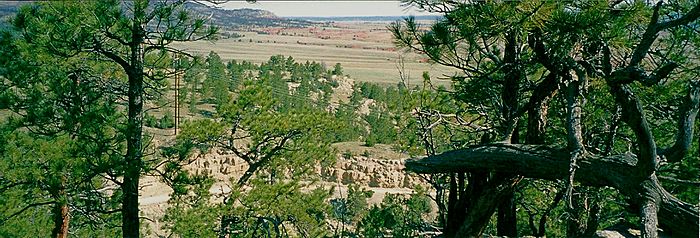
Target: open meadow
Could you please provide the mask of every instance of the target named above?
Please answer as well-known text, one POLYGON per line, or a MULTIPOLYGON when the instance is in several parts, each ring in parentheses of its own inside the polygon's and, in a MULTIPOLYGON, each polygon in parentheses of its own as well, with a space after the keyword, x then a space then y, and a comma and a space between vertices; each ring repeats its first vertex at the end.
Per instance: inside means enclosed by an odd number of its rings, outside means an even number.
MULTIPOLYGON (((400 63, 403 59, 403 68, 412 85, 420 85, 422 72, 427 71, 434 77, 445 77, 453 75, 457 72, 447 67, 428 63, 426 58, 414 53, 396 49, 392 41, 391 33, 387 29, 389 22, 341 22, 328 27, 288 28, 266 28, 254 29, 248 32, 235 32, 243 37, 223 39, 215 41, 201 41, 178 44, 177 47, 196 54, 205 55, 212 51, 217 52, 223 60, 243 60, 259 63, 266 61, 273 55, 292 56, 297 62, 312 61, 324 63, 327 67, 331 67, 337 63, 341 63, 345 73, 357 81, 373 82, 388 85, 396 85, 400 79, 400 63)), ((447 85, 450 80, 436 80, 437 84, 447 85)))

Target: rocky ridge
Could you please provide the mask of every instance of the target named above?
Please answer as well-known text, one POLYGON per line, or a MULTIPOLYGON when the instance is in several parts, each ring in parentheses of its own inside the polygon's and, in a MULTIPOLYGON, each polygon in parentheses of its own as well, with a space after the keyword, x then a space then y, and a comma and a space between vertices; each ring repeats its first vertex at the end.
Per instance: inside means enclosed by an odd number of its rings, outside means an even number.
MULTIPOLYGON (((345 185, 354 184, 367 187, 376 188, 413 188, 417 185, 425 185, 418 176, 404 172, 404 159, 374 157, 372 156, 355 155, 349 156, 345 154, 339 154, 335 166, 328 168, 324 168, 317 166, 316 170, 326 182, 339 183, 345 185)), ((201 174, 205 173, 213 176, 216 180, 224 182, 232 179, 236 179, 241 176, 248 166, 243 160, 231 154, 215 149, 209 153, 197 155, 199 157, 188 168, 190 171, 201 174)))
POLYGON ((339 182, 344 185, 355 184, 369 187, 384 188, 413 188, 417 185, 422 184, 420 178, 414 175, 406 173, 404 170, 404 160, 385 160, 360 156, 354 156, 349 158, 339 158, 335 167, 321 169, 321 174, 326 181, 331 182, 339 182))

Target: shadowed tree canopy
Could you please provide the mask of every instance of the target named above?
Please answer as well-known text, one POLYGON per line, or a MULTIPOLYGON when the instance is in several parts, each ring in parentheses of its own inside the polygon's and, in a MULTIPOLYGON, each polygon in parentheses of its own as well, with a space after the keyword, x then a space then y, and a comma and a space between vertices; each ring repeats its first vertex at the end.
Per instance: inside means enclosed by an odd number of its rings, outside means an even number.
MULTIPOLYGON (((504 143, 478 145, 412 160, 406 163, 407 170, 430 174, 487 171, 562 182, 567 186, 565 196, 569 202, 576 186, 613 187, 628 198, 628 206, 639 215, 643 237, 657 237, 657 228, 676 236, 693 237, 698 236, 698 207, 680 200, 664 189, 667 180, 681 173, 678 169, 698 164, 698 148, 694 133, 700 100, 699 33, 700 2, 694 1, 661 1, 654 3, 623 1, 486 1, 468 2, 415 0, 405 2, 433 12, 443 13, 446 17, 427 29, 411 19, 391 26, 398 44, 407 49, 423 53, 436 63, 454 67, 463 71, 464 75, 455 78, 454 95, 478 107, 484 108, 497 119, 492 122, 504 143), (488 87, 502 88, 500 102, 493 98, 499 94, 488 87), (524 131, 525 141, 517 141, 520 131, 524 131)), ((456 236, 477 235, 484 230, 465 220, 456 236)), ((501 185, 488 183, 495 192, 478 195, 482 197, 497 196, 501 185)), ((465 211, 467 217, 483 210, 473 209, 465 211)), ((492 202, 484 202, 479 206, 494 206, 492 202)), ((691 187, 689 192, 697 195, 698 190, 691 187)))

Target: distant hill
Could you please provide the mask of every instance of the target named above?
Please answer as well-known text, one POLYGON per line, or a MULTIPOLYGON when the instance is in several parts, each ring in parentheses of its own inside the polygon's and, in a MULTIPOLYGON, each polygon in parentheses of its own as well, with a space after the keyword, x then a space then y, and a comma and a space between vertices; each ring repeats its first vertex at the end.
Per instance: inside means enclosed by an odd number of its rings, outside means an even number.
MULTIPOLYGON (((289 19, 278 17, 273 13, 268 11, 255 9, 240 9, 230 10, 212 7, 207 6, 203 4, 195 2, 186 2, 184 7, 196 15, 208 18, 216 25, 228 29, 239 29, 244 28, 276 26, 283 27, 303 27, 315 24, 302 19, 289 19)), ((16 13, 21 5, 29 3, 26 1, 4 1, 0 0, 0 19, 4 20, 0 23, 0 27, 5 23, 7 19, 16 13)))
POLYGON ((0 30, 9 28, 11 26, 10 21, 9 23, 11 17, 19 10, 19 6, 26 3, 27 2, 13 1, 0 1, 0 30))
POLYGON ((303 19, 292 19, 282 18, 269 11, 256 9, 250 9, 246 8, 230 10, 219 8, 210 7, 200 3, 194 2, 186 2, 185 7, 193 13, 201 16, 210 18, 213 23, 221 27, 236 29, 242 28, 261 27, 303 27, 315 24, 303 19))
MULTIPOLYGON (((355 21, 378 22, 382 22, 402 20, 408 16, 343 16, 341 17, 287 17, 287 19, 294 20, 303 20, 317 22, 332 22, 355 21)), ((413 16, 417 20, 434 20, 441 19, 441 16, 421 15, 423 16, 413 16)))
MULTIPOLYGON (((257 27, 306 27, 317 24, 319 22, 365 21, 377 22, 378 21, 394 21, 401 20, 406 16, 356 16, 334 17, 280 17, 269 11, 264 10, 243 8, 231 10, 208 6, 197 2, 186 2, 184 7, 192 12, 192 13, 202 17, 208 18, 216 25, 225 29, 232 30, 246 30, 257 27)), ((4 1, 0 0, 0 28, 6 26, 8 18, 15 14, 21 5, 29 3, 32 1, 4 1)), ((415 16, 415 20, 435 20, 440 18, 440 16, 415 16)))
POLYGON ((25 1, 0 1, 0 17, 4 17, 7 16, 12 15, 17 12, 18 9, 20 5, 28 3, 25 1))
MULTIPOLYGON (((384 22, 401 20, 406 16, 355 16, 333 17, 280 17, 269 11, 264 10, 243 8, 230 10, 216 7, 212 7, 196 2, 186 2, 184 7, 196 15, 210 19, 214 24, 228 30, 247 30, 258 27, 306 27, 318 24, 320 22, 366 21, 371 22, 384 22)), ((20 6, 32 2, 30 1, 4 1, 0 0, 0 28, 6 26, 8 18, 16 13, 20 6)), ((440 18, 440 16, 427 16, 415 16, 415 20, 435 20, 440 18)))
POLYGON ((21 5, 28 3, 25 1, 0 1, 0 29, 1 29, 8 26, 9 24, 8 20, 11 17, 16 13, 21 5))

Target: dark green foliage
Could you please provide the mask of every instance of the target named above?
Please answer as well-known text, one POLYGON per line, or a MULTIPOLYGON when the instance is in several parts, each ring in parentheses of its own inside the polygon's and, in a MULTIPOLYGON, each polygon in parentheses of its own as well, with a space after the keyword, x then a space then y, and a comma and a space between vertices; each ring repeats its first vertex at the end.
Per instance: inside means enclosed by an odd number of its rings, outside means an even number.
POLYGON ((431 211, 430 199, 424 194, 424 190, 417 188, 416 193, 409 196, 392 194, 387 194, 381 204, 372 206, 363 218, 357 225, 358 233, 365 237, 400 237, 405 238, 418 236, 419 232, 426 231, 430 231, 429 224, 426 220, 428 215, 431 211))
POLYGON ((367 199, 371 197, 374 192, 370 190, 366 190, 356 185, 350 184, 347 188, 347 194, 346 198, 341 198, 331 199, 330 203, 333 207, 333 218, 338 220, 347 225, 355 224, 366 215, 368 206, 367 199))
POLYGON ((183 171, 179 171, 171 179, 167 180, 173 189, 172 197, 169 202, 172 206, 167 209, 163 219, 166 223, 165 228, 169 230, 174 234, 184 237, 216 237, 218 227, 218 223, 214 222, 219 218, 221 206, 209 203, 212 196, 209 191, 214 181, 209 177, 205 175, 189 174, 183 171))
POLYGON ((232 60, 227 63, 226 67, 229 78, 229 91, 236 91, 241 82, 250 77, 248 74, 249 71, 255 70, 255 66, 249 62, 243 61, 239 64, 236 60, 232 60))
POLYGON ((335 112, 335 121, 341 124, 338 129, 334 134, 335 137, 334 142, 357 141, 364 133, 365 129, 363 125, 359 119, 360 117, 357 113, 355 108, 350 105, 342 103, 338 107, 335 112))
POLYGON ((196 107, 200 99, 203 98, 202 93, 203 89, 201 84, 203 76, 202 61, 203 61, 200 57, 196 57, 191 60, 184 58, 180 59, 180 68, 185 69, 183 78, 184 84, 184 90, 181 90, 181 95, 189 95, 189 99, 184 101, 188 103, 188 110, 190 114, 195 114, 199 111, 196 107))
MULTIPOLYGON (((423 132, 422 144, 427 148, 456 149, 469 145, 506 140, 511 143, 531 143, 563 148, 581 148, 590 156, 609 156, 617 154, 632 154, 641 161, 646 160, 669 192, 688 201, 697 202, 697 188, 691 196, 684 187, 698 178, 697 170, 689 168, 698 164, 695 140, 686 151, 678 147, 668 148, 678 141, 679 121, 689 86, 696 84, 697 73, 680 68, 697 70, 697 51, 678 47, 683 45, 694 49, 698 47, 697 19, 700 8, 696 1, 636 2, 584 1, 501 1, 471 2, 406 0, 405 3, 430 11, 442 13, 446 16, 424 31, 412 17, 390 26, 399 47, 421 52, 433 62, 459 69, 464 74, 453 77, 450 99, 436 104, 433 111, 420 100, 421 111, 415 127, 423 132), (680 162, 656 163, 656 155, 677 149, 684 154, 680 162), (462 125, 455 127, 445 126, 449 135, 449 142, 433 139, 440 120, 462 125), (570 118, 579 107, 583 113, 581 126, 570 118), (629 111, 637 104, 643 107, 642 112, 629 111), (467 131, 476 130, 463 136, 454 132, 460 130, 467 131), (628 91, 621 95, 618 86, 628 91), (541 134, 541 138, 529 137, 533 134, 541 134), (629 99, 633 99, 632 105, 624 102, 629 99), (462 119, 453 121, 446 116, 462 119), (580 134, 583 138, 570 139, 580 134)), ((571 182, 568 187, 576 191, 575 195, 567 194, 572 204, 568 209, 554 203, 549 215, 567 213, 565 220, 544 226, 540 235, 571 236, 580 230, 598 229, 629 216, 615 201, 620 196, 604 189, 579 187, 571 182), (602 206, 604 215, 587 225, 588 217, 602 206)), ((518 190, 529 195, 517 197, 521 205, 527 207, 519 212, 520 235, 536 233, 539 228, 530 228, 529 217, 543 214, 552 198, 533 191, 562 191, 547 184, 537 184, 533 190, 531 184, 518 190)), ((656 218, 655 212, 648 212, 645 235, 656 236, 655 225, 647 222, 656 218)), ((467 173, 467 192, 480 183, 467 173)), ((377 97, 372 88, 364 87, 363 96, 377 97)), ((482 226, 463 236, 481 235, 482 226)), ((473 214, 468 210, 456 212, 459 216, 468 217, 473 214)), ((486 231, 495 234, 495 224, 492 220, 486 231)), ((467 194, 468 200, 473 202, 479 194, 467 194)), ((456 224, 456 228, 467 228, 471 224, 456 224)), ((498 232, 500 237, 502 223, 499 218, 498 232)), ((447 185, 454 193, 455 183, 447 185)), ((618 188, 621 193, 631 188, 618 188)))
POLYGON ((361 94, 364 98, 371 99, 379 101, 388 101, 386 97, 385 90, 384 88, 377 84, 365 82, 361 82, 359 87, 361 94))
POLYGON ((259 179, 252 180, 253 189, 244 194, 235 194, 231 197, 242 205, 228 208, 232 210, 232 216, 238 218, 238 222, 232 224, 231 231, 239 232, 239 237, 257 237, 263 234, 271 234, 278 237, 287 237, 293 234, 309 237, 322 237, 328 235, 326 221, 329 217, 331 209, 326 200, 330 195, 330 191, 318 188, 307 192, 300 191, 305 186, 295 182, 279 182, 271 184, 259 179))
POLYGON ((163 116, 159 118, 159 119, 152 115, 147 113, 144 114, 144 125, 148 127, 163 129, 167 129, 174 128, 174 117, 173 113, 169 110, 167 110, 163 116))
POLYGON ((158 122, 158 126, 157 127, 161 129, 166 129, 173 128, 175 125, 174 121, 174 117, 173 113, 169 110, 167 110, 158 122))
POLYGON ((342 76, 343 74, 343 69, 340 63, 336 63, 334 66, 334 68, 332 72, 333 75, 342 76))
POLYGON ((117 198, 96 191, 104 188, 107 182, 119 174, 123 138, 119 134, 121 119, 116 112, 116 98, 107 86, 119 82, 117 78, 95 76, 99 73, 113 68, 104 63, 86 62, 82 59, 62 60, 49 57, 43 52, 32 51, 23 39, 19 39, 3 33, 0 42, 3 46, 0 54, 13 54, 15 57, 0 59, 0 95, 8 101, 6 105, 13 113, 0 124, 0 204, 4 208, 0 214, 0 233, 8 237, 51 236, 52 230, 56 225, 52 219, 56 207, 68 206, 72 221, 71 233, 86 236, 101 234, 114 235, 118 217, 110 214, 96 212, 116 209, 117 198))
MULTIPOLYGON (((173 181, 180 177, 188 177, 176 171, 187 162, 187 156, 194 149, 204 152, 215 146, 239 156, 247 162, 249 167, 244 176, 233 182, 236 186, 224 204, 209 204, 205 206, 182 206, 177 210, 168 211, 175 224, 170 230, 179 235, 193 234, 206 225, 219 224, 224 227, 224 233, 234 232, 245 237, 255 236, 269 232, 278 235, 287 234, 281 224, 293 224, 294 233, 315 237, 326 233, 325 223, 331 207, 325 201, 330 194, 328 190, 316 189, 309 192, 301 192, 310 186, 300 180, 317 180, 319 175, 311 173, 316 165, 325 166, 332 164, 335 158, 335 150, 329 145, 333 137, 324 132, 336 130, 332 115, 326 111, 310 107, 306 104, 286 104, 278 98, 285 95, 275 90, 276 82, 272 79, 244 80, 234 99, 218 107, 215 120, 198 120, 183 124, 176 145, 164 151, 164 157, 179 158, 180 163, 172 164, 171 177, 173 181), (188 220, 193 218, 176 216, 177 212, 192 215, 202 214, 198 216, 206 220, 188 225, 188 220), (252 186, 252 190, 243 190, 245 186, 252 186)), ((175 192, 186 192, 193 187, 176 186, 173 182, 175 192)))
POLYGON ((226 67, 219 56, 213 51, 209 53, 206 59, 207 70, 206 77, 202 84, 202 95, 205 100, 213 100, 214 104, 221 105, 229 100, 229 89, 231 85, 227 76, 226 67))
POLYGON ((389 116, 389 113, 381 111, 375 107, 370 109, 370 113, 364 117, 370 128, 370 132, 365 139, 366 146, 372 146, 377 143, 385 144, 389 144, 393 143, 396 139, 396 129, 393 122, 389 116))
MULTIPOLYGON (((0 237, 50 237, 55 207, 66 206, 72 210, 70 234, 79 237, 118 237, 122 216, 138 222, 138 177, 145 172, 157 174, 173 189, 162 227, 177 237, 331 236, 330 226, 342 225, 341 237, 415 237, 432 230, 430 224, 444 225, 444 203, 437 222, 427 220, 432 207, 426 191, 419 188, 410 196, 388 194, 380 205, 367 207, 372 192, 350 184, 346 198, 331 199, 331 190, 319 188, 317 168, 332 166, 337 153, 330 143, 363 140, 366 145, 385 144, 411 156, 427 155, 505 139, 523 144, 531 112, 523 110, 548 74, 563 77, 579 68, 560 68, 578 64, 588 77, 581 99, 585 99, 582 131, 587 152, 594 156, 631 153, 638 154, 639 141, 633 127, 622 122, 611 88, 609 67, 628 64, 654 10, 652 4, 620 0, 615 7, 608 1, 530 1, 442 2, 456 5, 445 12, 445 18, 424 29, 412 17, 391 27, 400 46, 420 51, 434 62, 460 69, 463 74, 454 76, 451 87, 433 85, 427 71, 420 86, 409 89, 404 81, 393 87, 363 82, 355 83, 349 103, 330 101, 344 71, 339 62, 330 69, 320 62, 296 62, 293 58, 275 55, 259 65, 244 61, 225 62, 213 51, 204 58, 173 58, 169 42, 193 40, 189 36, 211 37, 204 21, 190 17, 179 4, 113 0, 100 2, 42 2, 23 8, 13 22, 13 33, 0 33, 0 107, 4 120, 0 128, 0 207, 0 237), (143 107, 128 104, 134 101, 165 107, 170 67, 181 71, 185 85, 179 96, 197 117, 199 103, 215 104, 215 111, 202 111, 209 118, 185 122, 175 142, 165 140, 158 156, 141 155, 150 148, 140 142, 142 125, 163 129, 174 127, 172 112, 166 110, 160 118, 143 112, 143 107), (228 193, 211 195, 214 179, 207 173, 190 173, 184 166, 213 149, 242 158, 249 168, 228 193), (516 55, 502 44, 513 39, 516 55), (145 18, 168 21, 166 29, 145 18), (612 48, 612 61, 600 51, 612 48), (118 206, 131 194, 131 205, 118 206), (110 184, 125 185, 119 189, 107 189, 110 184), (542 51, 550 57, 544 60, 536 51, 542 51), (127 144, 132 153, 125 157, 127 144)), ((697 49, 700 45, 696 22, 658 32, 659 38, 640 65, 650 75, 664 74, 661 82, 624 82, 641 102, 660 152, 674 143, 680 114, 676 115, 690 83, 697 81, 697 49), (684 66, 670 70, 658 66, 666 62, 681 62, 684 66)), ((585 221, 593 215, 563 206, 563 184, 526 179, 516 189, 518 235, 568 236, 566 223, 552 220, 585 221)), ((700 173, 698 141, 694 140, 681 162, 662 160, 653 173, 670 193, 695 205, 698 201, 697 180, 700 173)), ((600 229, 623 220, 640 223, 625 207, 632 202, 610 188, 590 188, 574 184, 573 204, 589 210, 601 203, 600 229)), ((446 200, 446 187, 466 189, 458 192, 465 204, 476 200, 481 185, 495 181, 502 175, 486 173, 479 177, 472 173, 430 176, 438 203, 446 200), (462 184, 449 183, 449 177, 461 177, 462 184)), ((548 124, 541 143, 564 148, 567 144, 566 96, 562 92, 569 82, 558 81, 553 84, 559 91, 547 101, 548 124)), ((695 1, 665 1, 659 15, 665 22, 694 7, 695 1)), ((139 225, 124 218, 127 233, 138 236, 139 225)), ((495 220, 484 227, 488 233, 496 233, 495 220)), ((353 156, 348 151, 342 156, 349 160, 353 156)), ((425 0, 428 8, 437 1, 425 0)), ((362 156, 373 157, 366 149, 362 156)))
MULTIPOLYGON (((157 99, 161 96, 158 92, 167 86, 165 80, 172 69, 171 52, 184 57, 180 50, 170 47, 171 43, 214 38, 218 28, 206 24, 204 19, 190 16, 184 7, 185 1, 165 1, 157 3, 145 0, 125 1, 108 0, 81 2, 38 2, 22 7, 13 22, 23 49, 23 57, 36 57, 43 60, 54 59, 59 63, 79 62, 94 67, 62 78, 61 83, 72 84, 74 88, 84 85, 103 90, 108 97, 98 101, 121 104, 111 109, 113 113, 100 112, 89 121, 72 124, 77 129, 83 125, 98 124, 105 119, 123 119, 113 124, 104 124, 86 133, 88 138, 96 140, 115 140, 113 144, 95 146, 79 157, 99 160, 88 165, 96 167, 102 166, 104 160, 114 163, 101 171, 83 173, 92 176, 99 176, 116 181, 116 177, 120 177, 119 190, 113 193, 122 203, 122 207, 105 210, 101 213, 84 212, 88 214, 108 214, 122 219, 123 237, 139 237, 141 229, 139 215, 139 181, 142 173, 150 171, 143 152, 146 145, 143 141, 143 122, 144 102, 157 99), (94 84, 83 83, 90 77, 100 79, 94 84), (101 131, 111 129, 108 133, 101 131), (96 152, 104 152, 106 156, 96 152)), ((70 115, 82 116, 91 114, 74 110, 70 115)), ((37 117, 49 118, 53 115, 47 111, 37 117)), ((81 101, 84 97, 73 95, 72 101, 81 101)), ((103 104, 79 102, 86 106, 103 104)), ((39 68, 49 68, 42 64, 33 64, 39 68)), ((78 145, 90 145, 82 142, 78 145)), ((65 129, 69 132, 75 129, 65 129)))
POLYGON ((151 127, 155 128, 159 126, 159 124, 158 119, 154 116, 150 114, 146 113, 144 115, 144 125, 148 127, 151 127))
MULTIPOLYGON (((366 146, 372 146, 377 143, 384 144, 392 144, 396 150, 414 155, 424 154, 425 150, 421 137, 422 133, 421 129, 442 119, 436 118, 419 117, 416 113, 420 108, 422 113, 430 114, 438 111, 445 114, 458 115, 466 120, 480 121, 479 118, 470 114, 478 111, 464 108, 465 104, 457 99, 443 86, 439 86, 433 89, 429 87, 431 85, 430 76, 425 72, 424 76, 425 83, 423 89, 416 87, 408 90, 403 83, 399 83, 397 87, 391 86, 385 87, 375 84, 364 82, 359 82, 354 85, 349 105, 341 104, 336 111, 339 120, 350 114, 356 114, 359 109, 360 104, 370 99, 375 100, 370 105, 368 114, 361 117, 365 124, 365 130, 355 130, 355 136, 362 135, 366 146)), ((438 151, 444 151, 476 140, 475 135, 468 130, 459 129, 457 125, 443 120, 443 124, 438 122, 433 130, 433 144, 438 151)), ((343 130, 339 135, 348 135, 343 130)))

